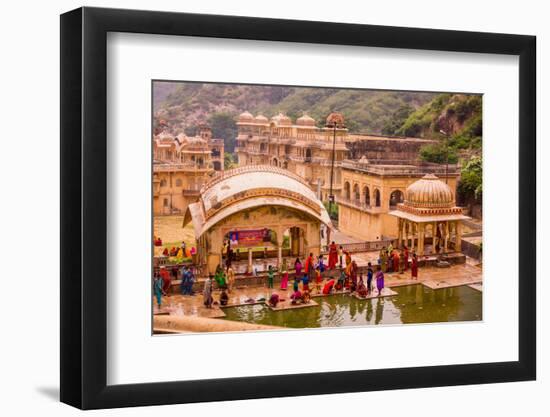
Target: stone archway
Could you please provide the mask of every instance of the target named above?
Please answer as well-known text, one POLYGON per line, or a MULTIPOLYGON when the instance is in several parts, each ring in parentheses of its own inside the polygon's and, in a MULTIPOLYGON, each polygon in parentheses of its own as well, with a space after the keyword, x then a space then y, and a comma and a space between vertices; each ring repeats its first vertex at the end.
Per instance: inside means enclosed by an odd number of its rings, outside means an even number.
POLYGON ((283 249, 285 249, 285 237, 288 236, 288 245, 290 256, 295 257, 301 257, 305 256, 305 248, 307 247, 307 243, 305 239, 306 233, 305 228, 298 226, 293 226, 286 229, 283 233, 283 249))
POLYGON ((390 195, 389 205, 391 209, 395 209, 399 203, 403 203, 404 201, 404 195, 402 191, 398 189, 392 191, 390 195))

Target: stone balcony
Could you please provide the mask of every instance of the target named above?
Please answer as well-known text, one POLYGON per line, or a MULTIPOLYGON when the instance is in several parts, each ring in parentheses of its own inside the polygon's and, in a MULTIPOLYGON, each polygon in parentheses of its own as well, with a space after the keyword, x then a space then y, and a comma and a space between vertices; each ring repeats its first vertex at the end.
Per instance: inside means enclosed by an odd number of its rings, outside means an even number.
POLYGON ((199 164, 195 162, 185 162, 183 163, 170 163, 154 164, 153 167, 154 172, 163 172, 186 171, 191 171, 198 172, 212 170, 214 166, 210 163, 199 164))
POLYGON ((186 197, 199 196, 200 194, 200 188, 194 188, 190 189, 183 189, 182 192, 182 196, 186 197))
POLYGON ((364 203, 358 200, 352 200, 347 198, 341 197, 337 197, 336 200, 337 204, 343 205, 349 207, 365 212, 372 214, 381 214, 386 212, 383 207, 379 206, 373 206, 369 204, 364 203))

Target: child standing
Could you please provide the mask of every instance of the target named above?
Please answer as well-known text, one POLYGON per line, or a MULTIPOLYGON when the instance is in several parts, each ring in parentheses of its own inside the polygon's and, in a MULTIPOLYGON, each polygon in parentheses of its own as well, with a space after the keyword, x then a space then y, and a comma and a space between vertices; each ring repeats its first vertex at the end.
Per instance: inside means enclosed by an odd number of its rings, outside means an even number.
POLYGON ((268 288, 274 288, 274 275, 276 270, 271 266, 273 265, 269 265, 268 270, 268 288))

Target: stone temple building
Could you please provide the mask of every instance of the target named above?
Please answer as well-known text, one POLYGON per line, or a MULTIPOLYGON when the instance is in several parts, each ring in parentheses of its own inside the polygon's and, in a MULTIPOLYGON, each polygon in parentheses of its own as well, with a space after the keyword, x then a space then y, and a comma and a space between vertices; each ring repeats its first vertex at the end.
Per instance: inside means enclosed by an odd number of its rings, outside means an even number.
POLYGON ((342 165, 345 159, 358 159, 364 156, 370 159, 412 160, 418 157, 420 147, 433 141, 424 139, 356 134, 349 134, 343 115, 337 112, 331 113, 319 128, 315 119, 305 114, 293 121, 287 116, 280 113, 270 119, 262 115, 254 116, 246 111, 239 115, 237 121, 238 133, 235 150, 238 155, 238 166, 255 165, 271 165, 287 169, 303 178, 322 201, 328 201, 332 174, 333 195, 340 196, 342 192, 342 165), (334 149, 334 170, 331 169, 334 149))
POLYGON ((184 213, 188 205, 198 199, 200 189, 213 174, 224 169, 224 144, 223 139, 213 139, 211 130, 207 125, 200 125, 198 136, 189 137, 182 133, 176 136, 163 132, 153 137, 153 215, 163 215, 184 213))
POLYGON ((406 188, 404 202, 397 204, 397 209, 389 213, 398 220, 398 244, 401 248, 404 244, 413 249, 420 255, 432 255, 450 252, 450 243, 453 243, 452 252, 461 252, 462 221, 470 218, 463 215, 462 208, 455 206, 455 195, 450 187, 433 174, 428 174, 406 188), (429 249, 426 243, 430 243, 429 249))
POLYGON ((403 203, 406 190, 410 185, 427 174, 436 174, 446 180, 453 199, 456 193, 456 187, 460 171, 457 165, 443 165, 412 160, 407 161, 382 159, 372 160, 363 157, 359 161, 346 160, 342 162, 342 194, 337 199, 339 214, 338 228, 343 233, 365 241, 372 241, 397 238, 398 222, 397 218, 391 215, 391 211, 397 209, 398 204, 403 203))
POLYGON ((297 119, 295 123, 287 116, 281 113, 269 119, 262 115, 254 116, 248 112, 240 114, 237 121, 238 133, 236 140, 236 150, 239 166, 254 165, 271 165, 287 169, 303 178, 309 186, 323 201, 328 199, 333 149, 334 155, 333 194, 339 194, 341 185, 340 170, 340 163, 347 157, 348 153, 344 140, 348 134, 343 118, 339 113, 333 113, 327 117, 325 126, 321 128, 317 127, 314 119, 305 114, 297 119))
POLYGON ((248 260, 248 272, 252 271, 253 252, 268 245, 275 248, 274 266, 281 264, 284 241, 288 242, 287 256, 304 258, 307 254, 312 253, 317 256, 326 242, 321 242, 321 229, 332 230, 331 221, 324 206, 303 178, 285 169, 271 165, 256 166, 250 165, 218 173, 202 187, 199 200, 189 205, 184 218, 183 227, 192 222, 197 243, 197 262, 201 270, 201 274, 214 273, 217 266, 222 264, 225 243, 229 241, 233 251, 239 251, 243 258, 248 260), (262 237, 267 236, 267 242, 262 237))

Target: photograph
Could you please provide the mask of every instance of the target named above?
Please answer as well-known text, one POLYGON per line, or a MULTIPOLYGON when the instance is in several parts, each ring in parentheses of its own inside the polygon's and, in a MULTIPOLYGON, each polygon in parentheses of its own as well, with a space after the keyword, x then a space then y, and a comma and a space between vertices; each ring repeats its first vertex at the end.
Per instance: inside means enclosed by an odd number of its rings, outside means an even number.
POLYGON ((152 80, 152 181, 151 188, 153 268, 151 272, 153 335, 217 332, 272 331, 339 327, 469 322, 483 320, 482 221, 482 118, 483 96, 479 94, 305 86, 218 83, 177 80, 152 80))

